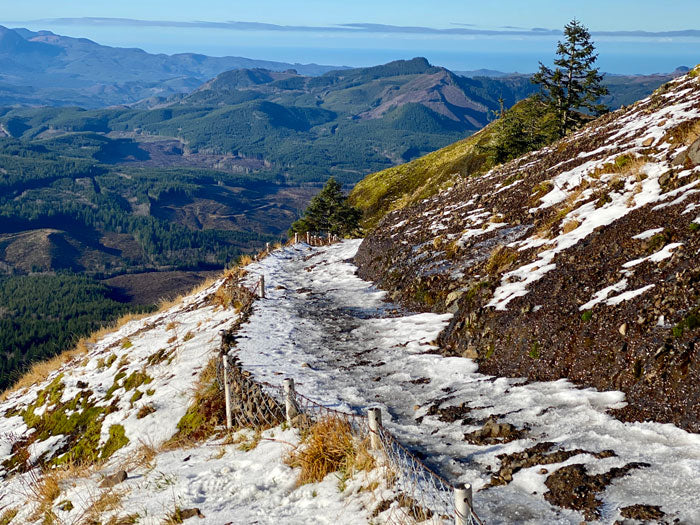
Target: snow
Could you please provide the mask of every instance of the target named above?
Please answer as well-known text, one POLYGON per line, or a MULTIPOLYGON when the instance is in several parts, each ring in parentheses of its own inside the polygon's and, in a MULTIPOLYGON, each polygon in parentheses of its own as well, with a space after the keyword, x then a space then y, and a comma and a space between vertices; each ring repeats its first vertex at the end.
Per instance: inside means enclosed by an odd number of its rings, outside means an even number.
POLYGON ((595 293, 592 299, 578 308, 582 311, 590 309, 594 306, 606 300, 610 294, 615 292, 619 292, 623 290, 627 287, 628 281, 627 279, 622 279, 622 280, 599 291, 595 293))
MULTIPOLYGON (((361 412, 374 405, 382 408, 384 423, 397 438, 428 458, 428 462, 453 481, 473 483, 476 511, 486 523, 581 523, 581 514, 552 507, 542 498, 544 479, 537 466, 516 473, 510 485, 481 490, 491 477, 486 467, 498 468, 497 455, 520 451, 543 439, 566 449, 579 448, 594 452, 612 448, 618 456, 600 461, 585 453, 562 464, 585 463, 594 473, 635 461, 647 461, 652 467, 636 470, 614 482, 598 496, 604 501, 602 524, 622 519, 615 509, 636 503, 659 504, 669 515, 691 523, 700 521, 700 512, 692 502, 700 487, 696 474, 700 466, 700 437, 672 426, 653 423, 621 423, 606 412, 624 406, 624 393, 580 389, 565 380, 543 383, 524 383, 518 379, 495 378, 478 374, 476 365, 467 358, 436 356, 432 342, 450 319, 449 315, 404 313, 399 306, 385 302, 386 294, 357 277, 351 261, 360 241, 351 241, 329 247, 310 249, 302 245, 281 250, 253 266, 256 272, 263 272, 270 287, 267 299, 258 302, 238 341, 238 356, 257 379, 279 384, 282 377, 293 377, 300 393, 336 408, 361 412), (449 423, 427 413, 433 404, 442 407, 464 403, 471 408, 469 416, 478 420, 499 413, 507 423, 532 427, 525 439, 493 446, 469 445, 462 436, 478 427, 460 421, 449 423), (673 487, 672 491, 654 491, 654 487, 673 487)), ((639 289, 613 297, 615 301, 625 300, 639 289)), ((549 465, 550 472, 561 465, 549 465)))
MULTIPOLYGON (((580 448, 592 452, 613 448, 617 456, 599 461, 590 454, 580 454, 560 464, 546 466, 550 472, 566 464, 583 463, 595 474, 637 460, 652 464, 613 482, 599 497, 603 500, 601 524, 619 520, 618 507, 639 503, 660 505, 670 518, 689 523, 700 521, 700 513, 693 502, 700 489, 700 437, 671 426, 653 423, 623 423, 609 416, 608 410, 624 406, 624 394, 577 388, 566 380, 538 383, 481 375, 471 359, 437 355, 434 340, 451 319, 451 314, 413 313, 385 301, 386 294, 358 277, 351 261, 360 241, 348 241, 328 247, 312 248, 302 244, 281 249, 248 267, 251 285, 263 273, 267 283, 267 298, 256 301, 252 316, 238 334, 236 351, 244 367, 257 379, 279 385, 284 377, 293 377, 298 391, 318 402, 346 411, 361 412, 372 406, 381 407, 386 428, 451 481, 473 483, 476 513, 487 523, 581 523, 580 513, 553 507, 542 498, 546 489, 539 465, 516 473, 510 485, 484 488, 499 461, 496 456, 522 450, 544 440, 564 449, 580 448), (471 422, 442 421, 432 408, 464 404, 476 422, 496 414, 502 421, 530 429, 523 438, 510 443, 482 446, 467 444, 462 435, 479 427, 471 422)), ((199 508, 206 524, 245 523, 382 523, 386 516, 369 517, 383 489, 372 492, 362 488, 375 471, 349 480, 342 493, 333 474, 320 483, 296 487, 294 470, 283 463, 284 456, 300 440, 297 431, 278 428, 263 432, 259 445, 246 453, 232 442, 210 441, 191 448, 158 451, 149 464, 129 466, 129 478, 117 487, 124 492, 119 515, 138 512, 143 524, 160 523, 176 508, 199 508)), ((86 367, 74 362, 63 369, 66 390, 73 390, 79 378, 96 391, 110 387, 117 367, 99 368, 96 361, 110 352, 131 357, 129 369, 139 369, 144 359, 173 336, 168 323, 176 323, 179 343, 174 361, 147 368, 157 392, 151 399, 159 409, 142 420, 134 419, 133 408, 120 404, 118 415, 132 441, 103 467, 106 475, 133 461, 143 443, 155 445, 172 434, 174 425, 191 398, 192 382, 216 348, 219 330, 235 320, 233 313, 206 305, 201 294, 168 311, 130 323, 96 343, 86 367), (134 346, 125 350, 120 343, 127 336, 134 346), (191 330, 195 337, 182 341, 191 330)), ((61 498, 73 502, 73 511, 55 511, 65 523, 75 522, 104 490, 99 488, 101 474, 89 473, 64 485, 61 498)), ((22 506, 19 519, 28 523, 33 506, 25 504, 27 474, 9 479, 0 488, 3 504, 22 506)), ((20 417, 2 418, 0 433, 27 432, 20 417)), ((33 401, 35 390, 13 395, 3 408, 33 401)), ((35 457, 59 444, 61 437, 32 445, 35 457)), ((251 439, 252 432, 242 432, 242 439, 251 439)), ((620 301, 634 290, 612 298, 620 301)), ((11 452, 3 444, 0 454, 11 452)))
POLYGON ((665 259, 672 257, 673 253, 672 252, 677 248, 683 245, 683 243, 670 243, 662 248, 662 249, 649 256, 644 257, 633 260, 623 264, 623 268, 630 268, 638 265, 642 263, 647 261, 652 262, 659 262, 665 259))
POLYGON ((610 298, 606 301, 606 304, 613 306, 634 298, 655 287, 654 283, 638 289, 625 292, 614 297, 610 298))
POLYGON ((652 229, 648 229, 643 232, 632 237, 632 239, 635 239, 644 240, 648 238, 653 237, 655 234, 663 232, 663 228, 654 228, 652 229))

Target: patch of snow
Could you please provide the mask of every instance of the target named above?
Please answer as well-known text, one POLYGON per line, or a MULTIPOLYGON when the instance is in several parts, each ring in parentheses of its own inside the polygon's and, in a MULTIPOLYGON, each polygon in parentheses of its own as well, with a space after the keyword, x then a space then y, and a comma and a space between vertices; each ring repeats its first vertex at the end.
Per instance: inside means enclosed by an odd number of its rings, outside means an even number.
POLYGON ((587 310, 593 308, 597 304, 601 303, 607 299, 610 294, 624 290, 627 287, 628 281, 626 278, 618 282, 599 291, 595 293, 592 299, 579 307, 579 311, 587 310))
POLYGON ((659 262, 665 259, 669 258, 673 255, 672 251, 684 244, 682 243, 670 243, 664 247, 660 250, 649 256, 633 260, 623 264, 623 268, 630 268, 638 265, 642 263, 647 261, 654 262, 659 262))
POLYGON ((620 303, 631 299, 638 296, 651 289, 655 287, 655 284, 651 284, 635 290, 631 290, 623 293, 614 297, 610 298, 606 301, 606 304, 611 305, 616 305, 620 303))
POLYGON ((664 228, 652 228, 654 229, 649 229, 643 232, 632 237, 632 239, 636 239, 643 240, 651 237, 658 233, 662 232, 664 228))

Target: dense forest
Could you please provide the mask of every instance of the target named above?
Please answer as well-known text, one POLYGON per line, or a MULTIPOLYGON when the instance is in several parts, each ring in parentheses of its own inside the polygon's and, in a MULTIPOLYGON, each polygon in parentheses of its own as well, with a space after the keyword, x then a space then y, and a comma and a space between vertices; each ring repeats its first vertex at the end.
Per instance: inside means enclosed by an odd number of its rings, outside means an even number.
POLYGON ((129 311, 149 311, 148 307, 137 308, 110 299, 110 289, 85 276, 66 274, 55 275, 0 277, 0 358, 0 391, 8 387, 33 362, 49 358, 74 345, 78 339, 107 324, 129 311))

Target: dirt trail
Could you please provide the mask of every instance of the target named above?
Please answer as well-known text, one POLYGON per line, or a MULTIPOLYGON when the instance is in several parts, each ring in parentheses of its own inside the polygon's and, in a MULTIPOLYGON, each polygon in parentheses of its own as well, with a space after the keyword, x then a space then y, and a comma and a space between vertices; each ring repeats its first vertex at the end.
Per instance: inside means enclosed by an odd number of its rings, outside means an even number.
POLYGON ((658 505, 667 516, 700 521, 698 511, 688 506, 700 483, 690 472, 700 466, 700 437, 664 424, 619 422, 605 412, 624 403, 622 393, 579 389, 564 381, 533 383, 478 374, 471 359, 438 356, 432 343, 451 315, 414 314, 384 300, 385 294, 357 277, 350 260, 359 244, 356 240, 327 248, 311 248, 301 245, 280 251, 249 267, 252 274, 265 274, 268 298, 258 301, 248 324, 244 326, 238 337, 238 354, 244 366, 258 378, 278 385, 284 376, 294 377, 299 392, 323 404, 352 411, 381 406, 385 425, 398 438, 448 479, 472 483, 477 491, 474 505, 488 523, 581 523, 582 517, 607 524, 623 518, 621 509, 633 505, 658 505), (585 466, 578 476, 552 475, 563 467, 580 464, 585 466), (670 494, 654 489, 666 483, 675 487, 670 494))

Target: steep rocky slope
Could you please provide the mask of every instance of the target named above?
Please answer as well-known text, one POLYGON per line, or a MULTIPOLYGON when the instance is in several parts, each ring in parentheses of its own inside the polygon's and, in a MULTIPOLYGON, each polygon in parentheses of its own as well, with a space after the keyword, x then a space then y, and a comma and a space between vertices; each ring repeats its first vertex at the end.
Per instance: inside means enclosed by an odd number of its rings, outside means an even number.
POLYGON ((361 267, 360 276, 375 279, 395 297, 417 308, 455 312, 454 319, 440 337, 442 352, 475 358, 484 373, 548 380, 567 377, 580 384, 625 391, 629 405, 618 411, 622 418, 671 422, 695 432, 700 431, 700 329, 700 99, 699 67, 673 81, 643 101, 603 117, 553 145, 496 168, 482 176, 467 178, 417 205, 391 212, 364 242, 356 258, 361 267))

